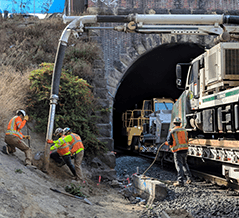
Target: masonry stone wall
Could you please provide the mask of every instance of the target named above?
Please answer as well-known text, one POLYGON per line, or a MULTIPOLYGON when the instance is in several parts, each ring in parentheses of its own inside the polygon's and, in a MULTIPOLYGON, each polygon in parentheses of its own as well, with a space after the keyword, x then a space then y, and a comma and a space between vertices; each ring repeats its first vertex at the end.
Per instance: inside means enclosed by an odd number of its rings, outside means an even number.
MULTIPOLYGON (((100 140, 107 142, 107 146, 110 150, 114 150, 113 129, 113 110, 114 98, 123 76, 138 57, 150 50, 165 43, 178 42, 193 42, 210 48, 213 44, 213 37, 209 36, 172 35, 170 34, 149 34, 123 33, 110 30, 98 30, 90 33, 91 38, 97 41, 102 51, 102 60, 95 61, 94 68, 95 73, 94 84, 94 95, 98 98, 101 105, 106 108, 111 108, 110 113, 104 113, 102 112, 98 114, 101 118, 98 124, 101 136, 100 140)), ((208 1, 204 0, 89 0, 89 4, 88 13, 93 14, 128 14, 135 13, 146 14, 150 13, 167 14, 211 14, 215 13, 220 14, 233 14, 235 15, 239 13, 239 0, 225 1, 227 0, 212 0, 208 1)), ((110 26, 113 24, 106 23, 98 25, 105 26, 110 26)))

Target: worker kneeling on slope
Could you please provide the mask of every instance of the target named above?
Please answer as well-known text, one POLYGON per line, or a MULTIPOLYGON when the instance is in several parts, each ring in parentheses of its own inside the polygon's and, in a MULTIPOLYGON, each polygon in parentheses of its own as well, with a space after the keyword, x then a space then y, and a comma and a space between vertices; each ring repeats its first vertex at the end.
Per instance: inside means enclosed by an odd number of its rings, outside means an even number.
POLYGON ((5 141, 7 144, 7 146, 3 146, 3 153, 7 154, 16 152, 16 147, 25 153, 25 165, 27 166, 31 166, 32 164, 32 157, 31 150, 29 147, 22 139, 30 139, 30 136, 26 135, 24 136, 21 131, 21 130, 25 125, 29 118, 25 111, 23 110, 19 110, 16 112, 16 116, 13 117, 9 122, 5 136, 5 141))
POLYGON ((70 145, 71 151, 70 149, 71 154, 74 159, 75 168, 76 172, 76 180, 82 182, 84 180, 82 172, 81 165, 83 159, 84 153, 84 147, 80 136, 72 132, 72 130, 68 127, 67 127, 63 129, 63 135, 65 135, 65 141, 69 143, 70 145))
POLYGON ((177 172, 177 181, 172 185, 177 186, 182 186, 185 184, 183 183, 184 173, 187 178, 187 184, 190 184, 192 180, 191 172, 190 171, 187 162, 188 141, 188 134, 185 128, 181 127, 181 120, 179 117, 175 117, 177 118, 174 118, 173 123, 175 126, 169 133, 168 137, 167 138, 167 143, 170 147, 174 155, 174 159, 175 165, 177 172))
POLYGON ((50 158, 51 158, 56 161, 56 162, 58 166, 62 166, 65 163, 69 168, 74 176, 76 176, 76 173, 75 168, 71 161, 71 154, 69 146, 69 143, 65 141, 65 137, 63 134, 63 129, 61 128, 57 128, 55 131, 55 135, 60 137, 59 139, 54 141, 49 139, 48 138, 47 143, 53 144, 50 149, 51 151, 57 149, 57 151, 50 154, 50 158), (62 162, 62 158, 63 160, 64 162, 62 162))

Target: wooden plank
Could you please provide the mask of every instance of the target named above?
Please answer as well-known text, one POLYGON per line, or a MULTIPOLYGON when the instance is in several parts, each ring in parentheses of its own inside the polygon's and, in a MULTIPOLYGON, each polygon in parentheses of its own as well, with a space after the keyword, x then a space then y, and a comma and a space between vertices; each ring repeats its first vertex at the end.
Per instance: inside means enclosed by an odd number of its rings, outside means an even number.
POLYGON ((189 140, 189 144, 196 145, 209 146, 220 147, 224 147, 239 148, 239 141, 235 140, 224 140, 208 139, 196 139, 190 138, 189 140))

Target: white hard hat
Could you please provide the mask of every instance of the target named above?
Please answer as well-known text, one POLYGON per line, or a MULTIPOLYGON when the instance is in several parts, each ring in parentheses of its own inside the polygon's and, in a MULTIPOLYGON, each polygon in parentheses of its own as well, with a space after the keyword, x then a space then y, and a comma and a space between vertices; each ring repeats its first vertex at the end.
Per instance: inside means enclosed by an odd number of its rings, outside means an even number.
POLYGON ((63 133, 63 129, 61 128, 57 128, 55 131, 54 135, 57 136, 61 133, 63 133))
POLYGON ((181 123, 182 122, 180 117, 175 117, 173 121, 173 123, 181 123))
POLYGON ((72 131, 69 127, 65 127, 63 130, 63 135, 65 135, 72 132, 72 131))
POLYGON ((26 112, 23 110, 17 110, 16 114, 20 113, 18 112, 22 113, 23 116, 26 116, 26 112))

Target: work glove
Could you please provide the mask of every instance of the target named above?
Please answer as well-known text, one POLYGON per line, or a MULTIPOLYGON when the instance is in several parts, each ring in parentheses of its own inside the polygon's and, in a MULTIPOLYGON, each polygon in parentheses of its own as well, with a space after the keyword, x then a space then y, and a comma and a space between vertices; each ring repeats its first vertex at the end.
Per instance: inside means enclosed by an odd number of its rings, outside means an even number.
POLYGON ((28 121, 29 120, 29 116, 27 114, 25 117, 24 115, 24 120, 28 121))
POLYGON ((48 144, 52 144, 53 142, 53 140, 48 139, 47 142, 48 144))
POLYGON ((71 152, 71 159, 76 159, 76 153, 72 154, 71 152))
POLYGON ((165 143, 165 145, 169 145, 167 141, 165 141, 164 145, 165 143))
POLYGON ((26 135, 22 138, 26 139, 30 139, 31 138, 30 135, 26 135))

